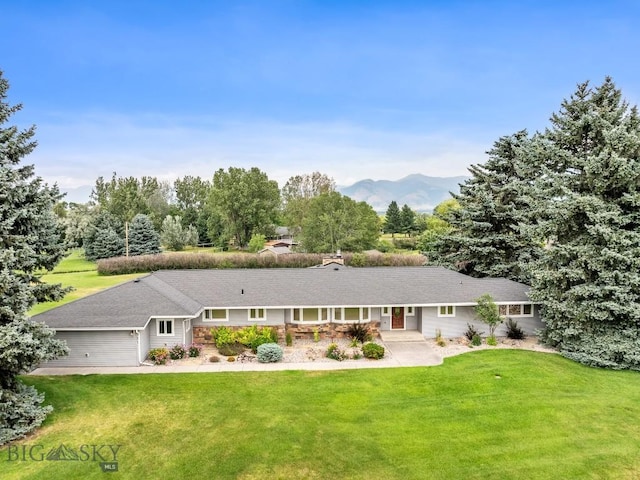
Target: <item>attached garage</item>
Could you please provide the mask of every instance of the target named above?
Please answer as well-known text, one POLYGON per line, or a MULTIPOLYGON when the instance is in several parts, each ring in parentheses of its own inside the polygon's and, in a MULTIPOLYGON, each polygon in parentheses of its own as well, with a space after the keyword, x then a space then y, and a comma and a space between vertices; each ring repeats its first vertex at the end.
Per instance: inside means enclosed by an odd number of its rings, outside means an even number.
POLYGON ((80 367, 85 366, 89 367, 100 366, 139 366, 137 334, 131 330, 101 331, 63 331, 57 330, 56 338, 66 341, 69 351, 69 355, 46 363, 51 367, 63 367, 67 366, 80 367))

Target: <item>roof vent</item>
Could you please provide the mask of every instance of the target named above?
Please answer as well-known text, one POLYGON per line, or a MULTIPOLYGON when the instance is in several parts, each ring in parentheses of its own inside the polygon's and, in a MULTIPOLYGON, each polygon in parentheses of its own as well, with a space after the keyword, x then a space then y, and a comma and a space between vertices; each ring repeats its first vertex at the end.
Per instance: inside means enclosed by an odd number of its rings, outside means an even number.
POLYGON ((241 289, 241 295, 244 295, 244 289, 241 289))
POLYGON ((334 271, 339 271, 340 270, 339 267, 334 267, 334 271))
POLYGON ((137 278, 133 280, 134 283, 138 283, 141 281, 139 280, 141 279, 137 278))

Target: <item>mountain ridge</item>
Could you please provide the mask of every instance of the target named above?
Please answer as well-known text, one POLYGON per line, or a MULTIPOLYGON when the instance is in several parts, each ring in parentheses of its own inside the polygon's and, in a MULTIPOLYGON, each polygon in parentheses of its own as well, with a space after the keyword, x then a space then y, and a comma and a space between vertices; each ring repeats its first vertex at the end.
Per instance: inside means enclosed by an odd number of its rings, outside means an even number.
POLYGON ((364 201, 373 207, 378 212, 384 213, 391 202, 395 200, 401 208, 405 203, 414 210, 420 212, 432 211, 434 207, 443 201, 451 197, 450 192, 458 193, 460 184, 469 178, 468 176, 436 177, 419 174, 410 174, 398 180, 381 180, 363 179, 349 186, 338 186, 337 191, 357 201, 364 201))

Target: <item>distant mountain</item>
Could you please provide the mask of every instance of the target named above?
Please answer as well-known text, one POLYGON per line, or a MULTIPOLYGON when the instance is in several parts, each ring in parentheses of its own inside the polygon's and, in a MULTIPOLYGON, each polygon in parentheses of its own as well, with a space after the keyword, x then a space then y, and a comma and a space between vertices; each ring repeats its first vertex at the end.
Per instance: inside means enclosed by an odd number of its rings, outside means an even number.
POLYGON ((434 207, 450 197, 450 192, 459 193, 459 184, 470 178, 465 176, 447 177, 432 177, 419 174, 413 174, 396 181, 382 180, 375 181, 368 179, 359 181, 350 186, 341 186, 337 188, 339 192, 357 201, 364 201, 371 205, 377 212, 384 213, 394 199, 401 208, 405 203, 414 210, 420 212, 432 211, 434 207))

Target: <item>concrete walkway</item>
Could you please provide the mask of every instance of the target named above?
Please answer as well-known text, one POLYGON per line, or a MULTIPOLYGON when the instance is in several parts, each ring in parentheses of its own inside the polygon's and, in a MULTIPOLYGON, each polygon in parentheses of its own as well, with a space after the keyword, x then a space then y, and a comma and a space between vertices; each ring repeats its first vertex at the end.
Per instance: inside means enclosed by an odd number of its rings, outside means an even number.
POLYGON ((241 362, 224 362, 181 365, 168 365, 128 367, 46 367, 36 369, 29 374, 46 376, 57 375, 123 374, 172 373, 202 373, 260 371, 309 370, 317 371, 332 370, 432 366, 442 364, 443 358, 430 348, 422 335, 418 332, 400 331, 402 332, 383 332, 382 340, 387 351, 387 355, 382 360, 347 360, 342 362, 325 360, 301 362, 297 363, 281 362, 277 363, 241 362))

